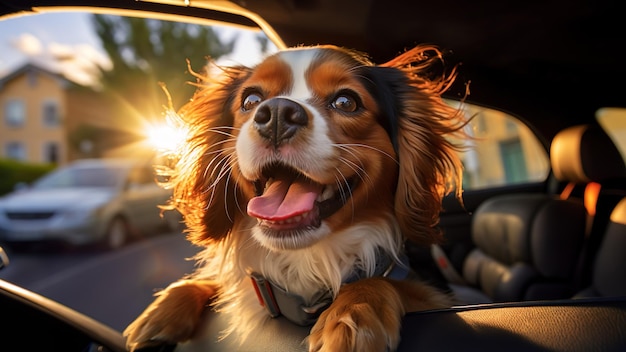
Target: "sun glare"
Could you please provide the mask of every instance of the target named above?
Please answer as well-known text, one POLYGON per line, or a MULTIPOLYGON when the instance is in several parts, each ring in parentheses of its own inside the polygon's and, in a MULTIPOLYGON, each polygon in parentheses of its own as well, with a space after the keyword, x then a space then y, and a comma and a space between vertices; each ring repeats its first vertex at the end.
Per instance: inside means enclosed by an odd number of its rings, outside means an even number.
POLYGON ((166 123, 156 124, 150 124, 144 127, 144 131, 147 143, 153 148, 160 152, 171 153, 176 153, 186 140, 186 132, 183 128, 177 127, 167 121, 166 123))

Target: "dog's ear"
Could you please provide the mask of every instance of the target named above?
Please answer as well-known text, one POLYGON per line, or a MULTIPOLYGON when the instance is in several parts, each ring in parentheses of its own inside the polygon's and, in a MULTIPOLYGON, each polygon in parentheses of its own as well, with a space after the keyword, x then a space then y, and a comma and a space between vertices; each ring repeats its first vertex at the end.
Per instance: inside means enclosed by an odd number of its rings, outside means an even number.
POLYGON ((234 118, 230 108, 239 85, 249 70, 243 66, 236 68, 224 68, 218 79, 199 76, 198 90, 190 101, 178 113, 180 120, 188 135, 170 182, 174 190, 173 203, 183 216, 188 230, 188 236, 191 241, 198 244, 204 244, 221 240, 230 232, 237 218, 241 216, 241 210, 238 205, 242 204, 241 191, 235 184, 235 180, 231 177, 232 165, 236 160, 233 147, 237 133, 233 127, 234 118))
POLYGON ((383 114, 381 123, 388 131, 397 154, 399 169, 395 198, 395 210, 401 231, 406 238, 420 244, 430 244, 441 240, 441 234, 436 228, 442 208, 442 199, 445 194, 455 189, 460 200, 462 190, 462 169, 461 162, 456 152, 459 148, 453 140, 459 141, 466 136, 462 130, 466 123, 463 112, 446 104, 441 98, 441 94, 448 89, 455 77, 454 70, 451 74, 437 73, 437 62, 441 63, 441 54, 436 47, 419 46, 382 65, 373 68, 379 71, 375 78, 383 114))

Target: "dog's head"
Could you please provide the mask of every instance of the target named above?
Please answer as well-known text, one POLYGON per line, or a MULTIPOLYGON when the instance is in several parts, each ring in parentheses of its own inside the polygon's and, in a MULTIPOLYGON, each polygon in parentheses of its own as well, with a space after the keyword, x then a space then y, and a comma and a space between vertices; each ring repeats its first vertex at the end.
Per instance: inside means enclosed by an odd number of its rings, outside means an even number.
POLYGON ((456 186, 460 193, 460 165, 448 136, 461 132, 463 121, 461 113, 442 102, 440 95, 450 84, 454 75, 433 76, 430 70, 432 62, 440 60, 439 52, 433 47, 418 47, 383 65, 375 66, 362 54, 332 46, 295 48, 277 53, 253 68, 225 68, 219 81, 203 82, 191 102, 182 108, 179 115, 191 133, 172 179, 175 205, 183 214, 194 242, 218 241, 228 235, 236 224, 250 224, 253 235, 261 244, 272 249, 293 249, 306 247, 359 222, 396 219, 404 237, 423 243, 432 243, 438 234, 435 230, 443 194, 456 186))

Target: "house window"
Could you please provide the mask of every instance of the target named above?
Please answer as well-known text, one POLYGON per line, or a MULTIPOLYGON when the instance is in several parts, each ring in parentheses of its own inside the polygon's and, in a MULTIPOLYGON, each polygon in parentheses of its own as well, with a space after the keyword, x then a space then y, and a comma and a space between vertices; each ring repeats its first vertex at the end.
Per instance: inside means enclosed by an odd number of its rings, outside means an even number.
POLYGON ((550 166, 548 154, 541 142, 529 128, 515 117, 499 111, 465 103, 464 108, 468 117, 473 117, 469 122, 467 132, 475 138, 469 141, 458 141, 457 144, 465 146, 464 150, 459 152, 463 162, 463 187, 465 191, 477 190, 497 186, 504 186, 517 184, 542 182, 547 178, 550 171, 550 166))
POLYGON ((518 183, 523 183, 529 178, 527 173, 526 166, 527 161, 526 161, 520 140, 516 138, 508 141, 502 141, 499 143, 502 162, 504 169, 506 182, 507 184, 518 183))
POLYGON ((5 106, 5 121, 7 126, 12 127, 20 127, 24 125, 26 117, 25 112, 25 106, 23 101, 19 100, 9 100, 5 106))
POLYGON ((43 162, 47 163, 51 163, 55 164, 59 162, 59 147, 58 143, 54 142, 49 142, 44 145, 43 162))
POLYGON ((15 160, 22 161, 26 160, 26 150, 24 146, 21 142, 17 142, 13 141, 15 142, 8 142, 5 147, 5 154, 6 158, 15 160))
POLYGON ((43 125, 47 127, 57 127, 60 125, 60 121, 58 105, 55 101, 45 101, 42 107, 43 125))

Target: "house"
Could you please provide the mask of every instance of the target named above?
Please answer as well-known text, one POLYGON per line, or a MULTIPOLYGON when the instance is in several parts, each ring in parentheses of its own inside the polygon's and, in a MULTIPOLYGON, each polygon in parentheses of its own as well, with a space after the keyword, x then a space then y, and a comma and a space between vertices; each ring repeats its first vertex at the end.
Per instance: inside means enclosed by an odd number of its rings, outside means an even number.
POLYGON ((91 157, 126 156, 128 150, 120 147, 131 145, 140 138, 138 121, 127 113, 128 104, 116 97, 75 83, 61 74, 34 63, 27 63, 0 79, 0 158, 11 159, 32 163, 50 163, 61 165, 76 159, 91 157))
POLYGON ((67 113, 67 92, 73 83, 61 76, 42 67, 30 63, 22 66, 0 79, 0 158, 6 158, 33 163, 46 163, 63 164, 68 161, 67 133, 63 121, 67 113))

